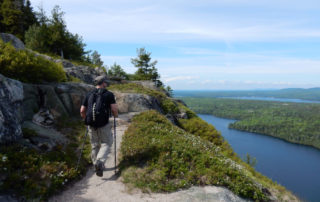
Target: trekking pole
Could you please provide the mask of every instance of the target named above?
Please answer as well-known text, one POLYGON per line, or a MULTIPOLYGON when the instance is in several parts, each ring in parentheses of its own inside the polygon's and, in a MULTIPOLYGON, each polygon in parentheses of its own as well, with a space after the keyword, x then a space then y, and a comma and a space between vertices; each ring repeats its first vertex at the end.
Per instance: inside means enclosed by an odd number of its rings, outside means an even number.
POLYGON ((78 159, 77 166, 76 165, 76 169, 77 171, 80 163, 80 162, 82 154, 86 140, 86 139, 88 132, 88 128, 87 126, 86 132, 84 138, 84 139, 81 150, 80 155, 78 159))
POLYGON ((115 175, 116 173, 116 120, 114 115, 114 149, 115 157, 114 161, 115 167, 115 175))

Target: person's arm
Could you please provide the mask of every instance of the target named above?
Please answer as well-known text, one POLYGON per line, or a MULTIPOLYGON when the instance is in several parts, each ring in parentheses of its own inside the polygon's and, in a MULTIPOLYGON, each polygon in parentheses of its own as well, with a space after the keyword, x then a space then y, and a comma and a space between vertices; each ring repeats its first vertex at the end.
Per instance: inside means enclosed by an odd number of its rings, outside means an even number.
POLYGON ((118 117, 118 109, 117 104, 111 104, 111 110, 114 117, 118 117))
POLYGON ((80 109, 80 114, 83 119, 85 119, 86 115, 86 108, 83 104, 80 109))

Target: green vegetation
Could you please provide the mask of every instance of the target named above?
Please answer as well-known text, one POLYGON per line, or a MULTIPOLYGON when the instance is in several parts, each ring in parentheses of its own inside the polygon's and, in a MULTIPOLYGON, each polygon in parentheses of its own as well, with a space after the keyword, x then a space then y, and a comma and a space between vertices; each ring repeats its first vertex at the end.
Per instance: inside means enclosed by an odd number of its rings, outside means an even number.
POLYGON ((63 17, 64 14, 59 7, 60 6, 55 6, 52 11, 52 16, 49 18, 46 16, 43 10, 38 14, 39 25, 35 24, 31 26, 25 34, 25 38, 26 46, 31 49, 43 53, 52 53, 57 55, 61 55, 63 58, 77 60, 83 60, 86 53, 84 50, 85 45, 82 41, 82 39, 79 35, 70 33, 67 29, 63 17))
POLYGON ((92 54, 88 54, 92 51, 84 51, 85 44, 82 39, 78 34, 74 34, 68 31, 66 24, 63 18, 64 14, 61 10, 59 6, 55 6, 52 10, 50 17, 46 16, 43 8, 39 8, 39 12, 34 12, 29 0, 26 1, 22 0, 0 0, 0 28, 1 32, 12 34, 21 39, 26 45, 26 47, 35 51, 49 55, 59 56, 63 58, 80 62, 88 63, 88 66, 95 66, 102 67, 103 63, 98 52, 94 50, 92 54))
POLYGON ((111 67, 110 65, 110 69, 108 71, 108 75, 112 77, 115 77, 128 80, 129 78, 128 74, 123 70, 121 66, 116 63, 114 63, 111 67))
POLYGON ((101 56, 97 51, 93 51, 93 53, 91 55, 90 59, 92 64, 98 66, 98 67, 102 67, 103 65, 103 61, 101 60, 101 56))
POLYGON ((170 114, 179 112, 178 105, 170 98, 166 96, 165 92, 162 92, 158 90, 153 90, 149 88, 146 88, 141 85, 133 83, 128 83, 124 84, 119 84, 111 85, 108 89, 112 91, 117 91, 131 93, 135 93, 146 94, 154 97, 157 98, 160 102, 162 108, 166 114, 170 113, 172 113, 170 114))
POLYGON ((134 80, 151 80, 155 82, 157 86, 162 86, 163 84, 159 79, 160 77, 155 66, 157 63, 157 61, 155 61, 151 62, 151 56, 150 58, 151 53, 146 51, 145 48, 139 48, 141 49, 137 49, 137 58, 135 58, 131 59, 131 63, 138 69, 135 73, 134 76, 134 80))
POLYGON ((27 29, 32 25, 37 23, 37 20, 32 8, 29 0, 27 0, 24 5, 24 0, 0 0, 0 28, 1 32, 13 34, 19 38, 24 41, 24 34, 27 29))
POLYGON ((274 136, 291 142, 308 145, 318 148, 320 148, 320 104, 290 103, 263 101, 242 100, 209 98, 183 98, 187 105, 197 113, 201 113, 212 114, 216 116, 221 117, 239 120, 229 126, 231 128, 252 132, 274 136))
MULTIPOLYGON (((0 146, 0 171, 1 179, 0 190, 3 192, 15 192, 21 199, 32 200, 46 200, 50 196, 58 191, 63 189, 67 184, 85 174, 88 165, 90 161, 90 146, 87 140, 84 152, 84 156, 80 164, 78 172, 76 169, 76 165, 79 153, 78 150, 83 140, 84 127, 81 121, 71 121, 69 118, 68 121, 61 119, 56 127, 69 138, 71 143, 67 145, 57 145, 51 152, 43 152, 17 144, 4 146, 0 146)), ((23 129, 24 137, 29 138, 35 135, 35 132, 29 129, 23 129)))
POLYGON ((256 172, 248 165, 244 163, 234 155, 229 156, 233 151, 227 146, 223 146, 223 141, 221 136, 214 128, 203 125, 204 135, 201 132, 196 135, 191 134, 169 122, 166 118, 155 111, 148 111, 142 113, 134 118, 131 124, 125 133, 121 147, 122 156, 122 160, 120 164, 120 169, 125 182, 140 188, 145 191, 151 190, 157 192, 165 191, 170 192, 182 188, 187 188, 193 185, 215 185, 227 187, 235 193, 240 196, 258 201, 268 201, 268 195, 263 192, 263 186, 274 188, 285 192, 284 188, 279 187, 273 183, 267 178, 256 172), (208 138, 209 132, 215 138, 208 138), (259 183, 262 183, 262 187, 259 183), (210 139, 210 141, 205 140, 210 139))
POLYGON ((64 71, 62 65, 47 60, 42 57, 36 56, 33 53, 26 50, 16 50, 10 43, 5 43, 0 39, 0 73, 7 77, 19 80, 23 82, 32 83, 39 83, 44 81, 47 82, 59 82, 66 81, 66 76, 64 71))
POLYGON ((34 137, 38 135, 36 131, 32 129, 26 128, 22 128, 23 138, 29 138, 34 137))
POLYGON ((177 93, 182 96, 185 97, 194 97, 211 98, 209 97, 216 98, 237 97, 262 97, 281 98, 298 99, 309 100, 320 101, 320 88, 312 88, 308 89, 296 88, 288 88, 290 89, 272 90, 261 90, 253 91, 255 90, 247 91, 178 91, 177 93))

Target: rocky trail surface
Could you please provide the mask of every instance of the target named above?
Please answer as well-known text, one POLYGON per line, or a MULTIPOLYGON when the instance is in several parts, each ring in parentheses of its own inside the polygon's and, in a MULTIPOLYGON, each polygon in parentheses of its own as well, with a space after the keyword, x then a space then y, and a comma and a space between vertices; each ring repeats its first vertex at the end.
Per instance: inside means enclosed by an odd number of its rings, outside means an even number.
MULTIPOLYGON (((189 189, 172 193, 151 193, 153 194, 143 193, 139 190, 128 189, 125 184, 122 183, 122 178, 115 175, 114 168, 114 145, 112 145, 111 151, 105 164, 105 169, 102 178, 95 175, 94 168, 91 167, 84 178, 73 185, 59 195, 53 197, 48 201, 55 202, 67 201, 88 202, 102 201, 109 202, 130 202, 155 201, 157 202, 182 201, 180 202, 193 201, 244 201, 230 191, 224 188, 211 186, 201 187, 193 187, 189 189)), ((116 130, 117 140, 117 159, 120 154, 119 154, 122 137, 129 124, 131 119, 136 113, 128 113, 126 114, 122 114, 116 119, 117 125, 116 130)), ((118 158, 117 163, 119 162, 118 158)))

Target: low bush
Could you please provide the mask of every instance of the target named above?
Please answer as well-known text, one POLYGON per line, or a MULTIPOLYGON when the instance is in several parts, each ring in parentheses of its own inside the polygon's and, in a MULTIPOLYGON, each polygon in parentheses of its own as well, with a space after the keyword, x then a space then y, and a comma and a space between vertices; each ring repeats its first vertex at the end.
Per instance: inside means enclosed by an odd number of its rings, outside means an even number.
MULTIPOLYGON (((83 124, 79 121, 70 121, 60 120, 57 127, 69 138, 70 142, 68 145, 57 145, 51 152, 41 152, 32 148, 25 147, 18 144, 2 146, 0 148, 0 174, 1 178, 0 183, 0 188, 1 192, 10 193, 15 193, 21 201, 46 201, 48 197, 61 190, 70 182, 78 178, 85 173, 90 162, 90 146, 87 138, 83 157, 78 170, 76 168, 79 152, 79 148, 83 140, 84 128, 83 124)), ((34 136, 35 131, 26 128, 23 129, 24 137, 29 138, 34 136)))
POLYGON ((187 119, 180 119, 179 122, 180 126, 186 131, 190 133, 200 137, 213 143, 216 145, 221 146, 224 140, 220 133, 210 124, 197 117, 193 117, 195 118, 187 119))
POLYGON ((0 73, 7 77, 22 81, 23 82, 30 83, 53 82, 59 82, 66 81, 66 75, 61 64, 57 64, 51 61, 47 60, 42 57, 35 56, 33 53, 26 50, 17 50, 9 43, 5 43, 0 39, 0 73))
POLYGON ((266 196, 258 185, 250 178, 246 174, 243 170, 237 167, 235 162, 221 153, 221 148, 206 140, 191 134, 172 124, 166 118, 155 111, 147 111, 133 118, 132 123, 125 133, 121 147, 122 159, 120 165, 120 169, 125 182, 140 188, 145 191, 149 190, 159 192, 164 191, 168 192, 175 191, 181 188, 187 188, 193 185, 216 185, 226 187, 240 196, 260 201, 267 200, 266 196))

